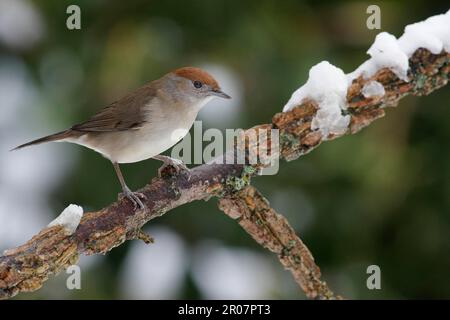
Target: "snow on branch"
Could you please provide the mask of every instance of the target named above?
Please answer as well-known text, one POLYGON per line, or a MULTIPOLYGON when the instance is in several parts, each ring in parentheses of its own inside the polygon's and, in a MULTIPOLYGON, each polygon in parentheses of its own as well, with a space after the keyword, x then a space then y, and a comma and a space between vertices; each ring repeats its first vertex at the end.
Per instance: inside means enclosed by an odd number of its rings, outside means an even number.
MULTIPOLYGON (((311 68, 308 81, 304 85, 294 92, 282 111, 287 111, 300 104, 307 99, 314 100, 318 105, 318 110, 312 121, 312 130, 318 129, 322 133, 322 137, 325 141, 329 136, 339 135, 346 132, 351 117, 346 113, 348 105, 346 99, 347 93, 354 80, 361 78, 368 79, 372 77, 378 72, 386 68, 393 72, 401 80, 408 83, 411 79, 412 71, 409 64, 409 60, 418 49, 423 48, 436 55, 442 52, 450 52, 450 10, 445 14, 437 15, 420 22, 406 26, 404 34, 397 40, 394 35, 384 32, 377 35, 375 41, 367 52, 371 57, 353 72, 346 75, 342 70, 324 61, 311 68)), ((367 97, 374 96, 380 96, 384 95, 384 89, 379 82, 372 81, 365 87, 363 95, 367 97)))
MULTIPOLYGON (((320 279, 320 273, 307 249, 284 219, 263 204, 264 199, 255 189, 245 188, 263 165, 237 165, 213 163, 196 167, 185 173, 171 176, 170 168, 162 178, 156 178, 139 191, 146 195, 146 209, 135 211, 131 203, 124 198, 98 211, 82 214, 82 208, 72 207, 22 246, 5 251, 0 258, 0 298, 9 298, 21 292, 38 290, 51 274, 55 274, 77 261, 78 255, 104 254, 127 240, 138 239, 151 243, 151 238, 141 231, 141 227, 149 221, 166 213, 172 209, 196 200, 207 200, 213 196, 220 198, 220 208, 231 217, 235 217, 236 207, 240 208, 240 214, 247 214, 252 206, 250 198, 260 205, 249 211, 254 214, 261 212, 256 208, 264 208, 268 213, 264 220, 264 230, 258 224, 258 219, 249 218, 239 223, 256 241, 277 254, 280 261, 290 271, 308 297, 333 298, 333 294, 320 279), (295 241, 293 256, 280 254, 280 249, 290 248, 288 238, 295 241), (280 227, 288 231, 287 238, 279 238, 280 227), (301 259, 296 262, 294 256, 301 259)), ((379 35, 368 53, 373 56, 353 73, 346 75, 339 69, 326 62, 312 68, 307 84, 296 92, 285 107, 285 111, 274 115, 272 123, 259 125, 250 130, 264 130, 279 129, 280 148, 277 152, 270 149, 271 144, 262 145, 247 143, 248 154, 264 154, 290 161, 313 150, 323 141, 355 133, 384 115, 386 107, 396 106, 400 99, 409 94, 420 96, 425 95, 447 84, 450 74, 450 12, 446 14, 432 17, 423 22, 405 27, 405 33, 398 41, 386 34, 379 35), (404 55, 408 59, 405 65, 404 55)))
POLYGON ((67 234, 70 235, 74 233, 80 222, 81 218, 83 214, 83 210, 82 207, 72 204, 71 204, 55 219, 47 227, 59 226, 57 225, 63 226, 67 234))

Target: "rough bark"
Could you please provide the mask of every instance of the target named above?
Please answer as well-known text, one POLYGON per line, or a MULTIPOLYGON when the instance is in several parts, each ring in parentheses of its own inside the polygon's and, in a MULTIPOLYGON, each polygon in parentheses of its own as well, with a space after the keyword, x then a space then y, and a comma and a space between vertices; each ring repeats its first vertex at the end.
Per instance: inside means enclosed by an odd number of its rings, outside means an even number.
POLYGON ((326 283, 320 280, 321 275, 320 268, 315 264, 313 256, 307 247, 297 235, 284 217, 271 208, 268 200, 263 197, 261 193, 252 186, 248 186, 243 189, 235 193, 224 197, 219 200, 219 208, 223 211, 231 218, 237 221, 242 228, 259 244, 265 248, 276 254, 282 265, 291 272, 295 280, 303 290, 308 298, 319 299, 340 299, 340 296, 335 296, 326 283))

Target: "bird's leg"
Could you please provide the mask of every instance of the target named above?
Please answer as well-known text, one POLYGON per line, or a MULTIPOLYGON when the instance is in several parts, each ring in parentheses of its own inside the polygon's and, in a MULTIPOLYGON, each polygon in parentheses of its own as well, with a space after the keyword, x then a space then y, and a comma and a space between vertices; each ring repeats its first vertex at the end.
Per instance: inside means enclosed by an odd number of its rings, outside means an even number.
POLYGON ((170 167, 174 168, 176 174, 177 174, 183 171, 189 171, 189 170, 186 166, 181 160, 169 157, 170 156, 161 155, 157 155, 152 158, 163 162, 163 164, 158 170, 158 176, 161 177, 165 174, 164 173, 168 167, 170 167))
POLYGON ((119 197, 126 197, 133 203, 135 210, 139 205, 140 209, 144 209, 145 207, 141 200, 146 198, 144 194, 136 192, 132 192, 126 184, 121 171, 118 163, 114 162, 113 161, 113 165, 120 183, 122 188, 122 192, 119 197))

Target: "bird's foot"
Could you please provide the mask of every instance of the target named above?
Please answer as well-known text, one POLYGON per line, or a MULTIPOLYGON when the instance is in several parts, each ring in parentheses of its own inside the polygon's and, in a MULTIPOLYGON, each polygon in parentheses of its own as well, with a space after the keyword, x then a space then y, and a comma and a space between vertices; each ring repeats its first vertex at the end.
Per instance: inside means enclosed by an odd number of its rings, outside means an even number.
POLYGON ((127 188, 123 190, 123 192, 119 194, 119 198, 123 198, 125 197, 131 201, 133 205, 135 210, 139 207, 141 210, 145 208, 145 206, 141 200, 141 199, 145 200, 147 197, 142 193, 137 192, 133 192, 129 189, 127 188))
POLYGON ((166 156, 162 156, 160 155, 154 158, 161 161, 163 161, 163 165, 158 169, 158 176, 161 177, 173 176, 174 175, 179 174, 182 172, 188 172, 189 168, 180 160, 175 158, 173 158, 166 156))

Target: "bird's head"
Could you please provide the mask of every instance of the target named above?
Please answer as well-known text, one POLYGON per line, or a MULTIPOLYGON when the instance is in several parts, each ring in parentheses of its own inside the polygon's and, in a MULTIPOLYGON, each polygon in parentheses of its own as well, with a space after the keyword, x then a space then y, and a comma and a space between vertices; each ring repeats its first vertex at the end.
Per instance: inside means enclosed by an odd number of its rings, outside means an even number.
POLYGON ((210 100, 214 97, 219 97, 227 99, 232 98, 222 91, 217 81, 208 73, 200 68, 190 67, 183 67, 170 72, 167 76, 169 80, 170 86, 169 90, 179 99, 185 100, 195 104, 199 103, 202 105, 210 100))

